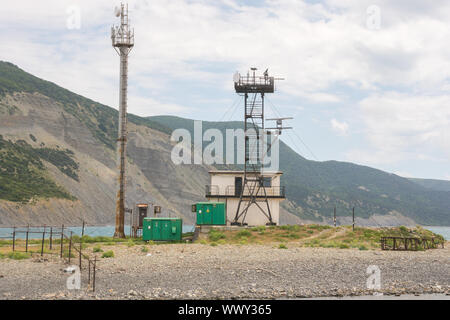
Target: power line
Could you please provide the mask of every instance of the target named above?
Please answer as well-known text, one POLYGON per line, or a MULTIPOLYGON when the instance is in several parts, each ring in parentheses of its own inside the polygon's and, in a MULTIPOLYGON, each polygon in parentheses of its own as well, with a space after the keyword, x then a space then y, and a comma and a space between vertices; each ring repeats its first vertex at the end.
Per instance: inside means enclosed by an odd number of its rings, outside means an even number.
MULTIPOLYGON (((301 135, 297 134, 295 127, 292 131, 297 138, 303 145, 317 162, 318 161, 320 160, 318 158, 311 149, 306 143, 300 136, 301 135)), ((271 105, 272 108, 279 117, 282 117, 281 113, 277 110, 276 106, 274 105, 270 99, 267 99, 271 105)))

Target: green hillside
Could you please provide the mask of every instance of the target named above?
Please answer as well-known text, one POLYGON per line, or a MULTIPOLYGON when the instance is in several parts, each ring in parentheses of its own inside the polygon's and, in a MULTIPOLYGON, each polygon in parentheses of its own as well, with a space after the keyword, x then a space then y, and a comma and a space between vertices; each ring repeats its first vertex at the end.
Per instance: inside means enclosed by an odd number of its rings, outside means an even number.
MULTIPOLYGON (((318 162, 308 160, 300 156, 285 144, 280 143, 281 168, 284 172, 283 183, 287 188, 287 197, 295 206, 286 208, 291 212, 301 217, 319 221, 325 216, 330 217, 335 205, 338 210, 338 216, 351 215, 351 208, 355 205, 358 217, 368 217, 374 214, 386 214, 394 210, 413 219, 419 223, 433 225, 450 225, 450 192, 445 189, 430 188, 413 181, 364 166, 334 161, 318 162)), ((25 201, 35 196, 46 197, 72 197, 50 181, 41 165, 43 160, 56 164, 59 169, 71 179, 78 179, 76 162, 72 164, 70 151, 64 150, 36 149, 17 142, 6 141, 2 139, 4 154, 14 153, 16 158, 21 159, 17 164, 18 169, 14 167, 15 158, 2 158, 3 169, 0 165, 1 193, 0 199, 9 199, 15 201, 25 201), (22 188, 23 194, 17 193, 22 188)), ((6 62, 0 62, 0 97, 18 92, 39 93, 58 102, 63 110, 80 120, 90 131, 95 138, 107 148, 114 149, 117 132, 118 111, 114 109, 78 95, 56 85, 33 76, 14 65, 6 62)), ((170 134, 173 129, 184 128, 193 132, 193 120, 167 116, 146 118, 129 115, 130 122, 170 134)), ((223 131, 227 128, 244 128, 241 122, 203 122, 203 129, 216 128, 223 131)), ((14 113, 15 109, 1 104, 0 116, 14 113)))
POLYGON ((0 199, 16 202, 27 202, 33 198, 62 198, 72 200, 76 199, 62 188, 58 186, 48 177, 42 160, 46 160, 57 166, 59 170, 71 178, 77 180, 78 178, 77 171, 78 167, 71 157, 72 154, 70 150, 58 150, 46 148, 35 149, 24 141, 11 142, 6 140, 0 135, 0 199))
MULTIPOLYGON (((439 224, 450 225, 450 192, 431 190, 417 184, 407 179, 375 169, 369 167, 335 161, 319 162, 308 160, 299 155, 283 142, 280 142, 280 168, 284 173, 281 183, 286 186, 286 197, 304 210, 286 208, 292 213, 304 218, 321 221, 323 216, 331 217, 335 205, 340 216, 351 216, 352 206, 356 206, 356 212, 359 217, 367 218, 374 214, 387 214, 391 211, 395 210, 423 224, 439 224)), ((185 128, 193 134, 193 120, 167 116, 157 116, 150 119, 172 129, 185 128)), ((244 127, 242 122, 203 122, 203 130, 216 128, 224 132, 225 128, 235 129, 244 127)))
POLYGON ((417 184, 429 189, 437 191, 446 191, 450 192, 450 181, 444 180, 427 179, 423 179, 409 178, 409 180, 417 184))
MULTIPOLYGON (((22 70, 16 66, 10 63, 0 61, 0 96, 17 92, 38 93, 53 99, 61 104, 62 108, 68 113, 72 115, 82 122, 90 130, 94 137, 111 149, 115 149, 118 129, 118 111, 112 108, 83 97, 59 86, 55 84, 36 77, 22 70)), ((161 125, 150 120, 132 115, 129 115, 128 121, 140 125, 144 125, 160 131, 167 132, 167 128, 162 127, 161 125)))

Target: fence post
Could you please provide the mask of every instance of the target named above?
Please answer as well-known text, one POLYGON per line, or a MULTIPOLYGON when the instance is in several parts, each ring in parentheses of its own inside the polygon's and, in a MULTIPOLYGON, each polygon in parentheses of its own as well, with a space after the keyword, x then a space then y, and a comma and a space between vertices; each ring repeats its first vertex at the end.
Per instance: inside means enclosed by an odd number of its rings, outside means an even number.
POLYGON ((355 209, 353 206, 353 209, 352 218, 353 216, 352 221, 353 219, 352 227, 352 231, 354 231, 355 223, 355 209))
POLYGON ((79 267, 81 271, 82 269, 82 238, 80 238, 79 254, 79 267))
POLYGON ((45 233, 45 227, 44 230, 42 238, 41 251, 41 258, 43 255, 44 249, 45 233))
POLYGON ((334 207, 334 227, 336 227, 336 207, 334 207))
POLYGON ((26 252, 28 252, 28 244, 29 232, 27 229, 26 236, 26 252))
POLYGON ((15 244, 16 232, 16 228, 14 225, 13 230, 13 253, 15 250, 15 244))
POLYGON ((95 289, 96 275, 96 265, 97 257, 95 256, 94 260, 93 275, 93 290, 95 293, 95 289))
POLYGON ((81 236, 83 237, 85 232, 85 222, 83 219, 82 228, 82 232, 81 236))
POLYGON ((52 250, 52 235, 53 237, 52 226, 50 229, 50 233, 49 244, 50 250, 52 250))
POLYGON ((72 236, 73 232, 71 230, 70 234, 69 247, 69 253, 68 251, 69 255, 69 265, 71 260, 71 256, 72 240, 72 236))
POLYGON ((60 246, 60 258, 64 257, 63 256, 63 249, 64 233, 64 225, 63 223, 61 230, 61 237, 60 241, 61 239, 60 246))

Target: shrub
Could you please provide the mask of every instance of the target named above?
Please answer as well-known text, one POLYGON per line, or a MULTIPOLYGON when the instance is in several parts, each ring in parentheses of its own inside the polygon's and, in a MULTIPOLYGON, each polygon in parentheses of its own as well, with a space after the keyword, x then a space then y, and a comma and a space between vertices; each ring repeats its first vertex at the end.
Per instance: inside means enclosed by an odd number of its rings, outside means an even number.
POLYGON ((368 249, 365 245, 361 245, 360 247, 359 245, 359 250, 368 250, 368 249))
POLYGON ((100 248, 102 247, 97 246, 93 248, 93 252, 95 253, 102 252, 104 251, 100 248))
POLYGON ((127 246, 129 247, 133 247, 135 245, 134 241, 130 239, 129 241, 128 239, 127 246))
POLYGON ((349 247, 350 246, 344 243, 341 243, 339 246, 340 249, 348 249, 349 247))
POLYGON ((32 256, 28 253, 18 252, 11 252, 7 255, 9 259, 17 260, 21 260, 30 258, 32 256))
POLYGON ((265 226, 258 226, 253 228, 250 230, 257 232, 262 233, 260 232, 265 232, 266 228, 265 226))
POLYGON ((242 230, 238 232, 237 235, 238 238, 249 237, 251 236, 251 232, 248 230, 242 230))
POLYGON ((404 226, 400 226, 399 229, 402 233, 408 233, 409 232, 408 228, 404 226))
POLYGON ((141 252, 146 253, 150 250, 145 246, 142 246, 141 248, 141 252))
POLYGON ((112 251, 108 251, 106 252, 105 252, 102 254, 102 258, 113 258, 114 256, 114 252, 112 251))
POLYGON ((279 244, 279 247, 277 248, 282 249, 287 249, 287 246, 284 244, 279 244))
POLYGON ((224 233, 215 230, 211 230, 208 237, 210 241, 216 242, 217 241, 221 239, 225 239, 226 237, 224 233))
POLYGON ((210 245, 214 247, 219 245, 215 242, 212 242, 210 245))

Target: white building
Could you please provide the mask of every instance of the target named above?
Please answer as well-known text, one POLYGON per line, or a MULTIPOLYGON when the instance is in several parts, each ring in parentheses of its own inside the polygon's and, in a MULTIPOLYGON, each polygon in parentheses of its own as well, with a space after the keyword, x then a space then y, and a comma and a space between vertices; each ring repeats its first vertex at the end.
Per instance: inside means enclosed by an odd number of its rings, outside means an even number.
MULTIPOLYGON (((261 188, 256 196, 257 204, 253 203, 249 208, 244 222, 251 226, 265 225, 269 222, 267 206, 266 202, 261 202, 266 199, 264 193, 267 195, 270 212, 273 223, 279 225, 279 203, 285 199, 285 191, 280 182, 282 172, 264 172, 263 177, 264 188, 261 188), (264 209, 264 213, 258 206, 264 209)), ((244 177, 244 171, 227 171, 210 171, 211 183, 206 188, 206 197, 212 202, 223 202, 226 204, 227 218, 227 225, 230 225, 235 219, 241 193, 244 177)), ((250 191, 248 187, 243 193, 243 200, 248 200, 241 204, 240 212, 249 203, 250 197, 249 198, 250 191)), ((239 218, 238 222, 242 223, 243 216, 239 218)), ((247 173, 248 177, 252 174, 247 173)))

